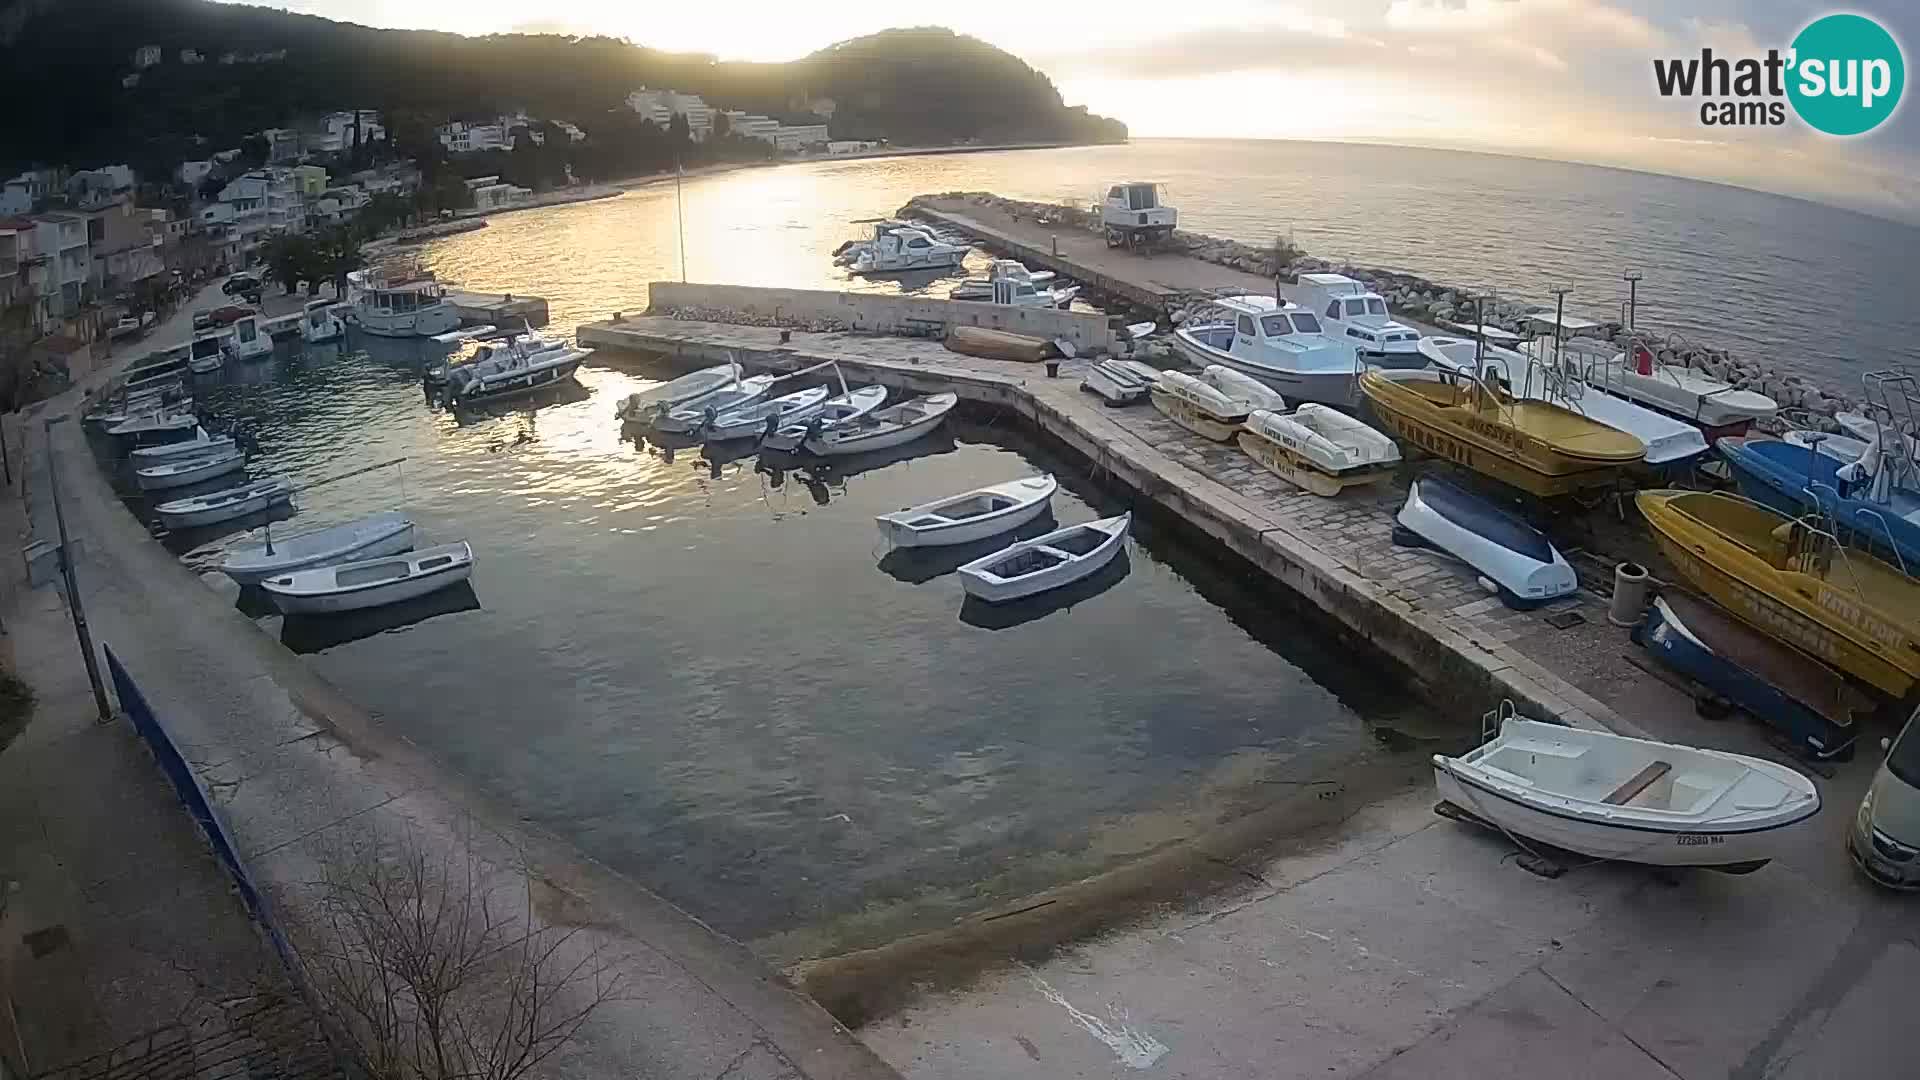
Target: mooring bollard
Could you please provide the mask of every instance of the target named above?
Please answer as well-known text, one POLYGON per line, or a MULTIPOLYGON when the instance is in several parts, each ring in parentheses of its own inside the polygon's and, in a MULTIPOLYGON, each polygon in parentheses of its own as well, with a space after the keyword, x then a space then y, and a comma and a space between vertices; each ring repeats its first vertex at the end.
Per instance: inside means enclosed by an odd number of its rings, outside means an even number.
POLYGON ((1632 562, 1622 562, 1617 565, 1615 585, 1608 612, 1608 621, 1617 627, 1632 627, 1640 622, 1641 614, 1646 605, 1650 581, 1650 575, 1644 567, 1632 562))
POLYGON ((791 329, 781 329, 779 333, 779 341, 783 344, 790 343, 791 337, 791 329))
POLYGON ((1046 360, 1045 365, 1046 373, 1048 378, 1057 378, 1059 369, 1059 360, 1046 360))
POLYGON ((1059 254, 1058 247, 1058 239, 1057 234, 1050 236, 1052 253, 1056 258, 1059 254))

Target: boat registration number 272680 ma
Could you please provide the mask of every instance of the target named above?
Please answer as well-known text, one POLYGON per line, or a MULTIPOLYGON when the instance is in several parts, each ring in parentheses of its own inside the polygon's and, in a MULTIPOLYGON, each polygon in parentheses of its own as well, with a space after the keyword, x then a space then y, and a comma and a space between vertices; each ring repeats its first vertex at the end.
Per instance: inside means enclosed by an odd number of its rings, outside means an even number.
POLYGON ((1676 834, 1676 843, 1680 846, 1703 846, 1716 845, 1725 843, 1724 836, 1717 834, 1687 833, 1676 834))

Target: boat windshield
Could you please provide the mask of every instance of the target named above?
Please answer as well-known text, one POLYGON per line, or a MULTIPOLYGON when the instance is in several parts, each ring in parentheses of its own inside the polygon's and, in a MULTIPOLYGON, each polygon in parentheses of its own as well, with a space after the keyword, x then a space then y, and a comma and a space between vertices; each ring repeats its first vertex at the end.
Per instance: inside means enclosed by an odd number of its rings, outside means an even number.
POLYGON ((1890 750, 1886 762, 1889 772, 1911 787, 1920 788, 1920 712, 1916 712, 1914 719, 1910 721, 1890 750))
POLYGON ((1269 337, 1281 337, 1291 333, 1293 328, 1286 315, 1277 313, 1261 317, 1261 324, 1264 334, 1269 337))
POLYGON ((1302 333, 1318 333, 1322 330, 1316 317, 1310 313, 1300 312, 1291 316, 1296 331, 1302 333))
POLYGON ((214 336, 194 340, 191 347, 191 358, 200 359, 211 357, 218 354, 221 348, 220 340, 214 336))
POLYGON ((1368 313, 1374 315, 1385 315, 1387 311, 1383 300, 1376 298, 1367 298, 1366 303, 1368 313))

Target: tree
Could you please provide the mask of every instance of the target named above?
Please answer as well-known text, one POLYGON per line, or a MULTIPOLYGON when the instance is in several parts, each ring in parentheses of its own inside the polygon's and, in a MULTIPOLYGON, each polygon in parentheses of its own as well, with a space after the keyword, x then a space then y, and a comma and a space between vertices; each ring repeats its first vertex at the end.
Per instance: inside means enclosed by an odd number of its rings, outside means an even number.
POLYGON ((261 247, 261 256, 267 268, 267 276, 279 282, 286 293, 293 293, 301 280, 306 279, 313 259, 310 241, 304 236, 287 233, 270 236, 261 247))
POLYGON ((244 163, 248 167, 257 167, 267 162, 271 149, 271 144, 263 135, 248 135, 240 143, 241 154, 238 160, 244 163))

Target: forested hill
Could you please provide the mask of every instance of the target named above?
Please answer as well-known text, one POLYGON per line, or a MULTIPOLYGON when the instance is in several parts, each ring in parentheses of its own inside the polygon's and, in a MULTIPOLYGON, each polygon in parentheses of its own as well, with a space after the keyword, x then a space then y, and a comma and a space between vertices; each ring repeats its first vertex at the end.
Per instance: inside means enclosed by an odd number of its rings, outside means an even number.
POLYGON ((935 28, 892 30, 847 42, 783 65, 718 62, 708 55, 664 53, 612 39, 533 35, 462 36, 438 32, 381 30, 271 9, 185 0, 0 0, 0 99, 10 103, 0 120, 0 169, 40 161, 85 166, 126 161, 145 171, 193 155, 194 146, 231 147, 249 132, 271 127, 298 127, 305 117, 358 105, 431 123, 488 116, 510 107, 588 127, 641 85, 702 93, 713 105, 793 118, 822 98, 834 100, 833 133, 836 138, 886 138, 903 145, 979 141, 1114 141, 1125 138, 1124 125, 1066 107, 1049 79, 1016 58, 977 40, 935 28), (137 49, 159 45, 163 59, 129 86, 137 49), (181 61, 188 48, 204 59, 196 64, 181 61))

